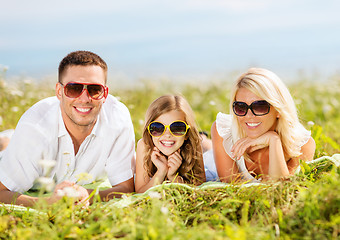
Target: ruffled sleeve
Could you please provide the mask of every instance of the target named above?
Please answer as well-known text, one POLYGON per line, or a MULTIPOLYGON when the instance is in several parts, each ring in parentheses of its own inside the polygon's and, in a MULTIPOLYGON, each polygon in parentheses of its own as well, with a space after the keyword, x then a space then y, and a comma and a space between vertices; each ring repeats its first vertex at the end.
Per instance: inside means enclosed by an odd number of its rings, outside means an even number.
POLYGON ((306 129, 301 125, 300 132, 301 130, 301 140, 299 144, 299 148, 300 148, 306 144, 309 140, 311 137, 311 131, 309 131, 306 129))
POLYGON ((231 149, 233 145, 232 133, 231 129, 232 123, 232 116, 229 114, 225 114, 220 112, 217 114, 216 121, 216 128, 218 133, 223 139, 223 146, 227 154, 232 158, 231 149))

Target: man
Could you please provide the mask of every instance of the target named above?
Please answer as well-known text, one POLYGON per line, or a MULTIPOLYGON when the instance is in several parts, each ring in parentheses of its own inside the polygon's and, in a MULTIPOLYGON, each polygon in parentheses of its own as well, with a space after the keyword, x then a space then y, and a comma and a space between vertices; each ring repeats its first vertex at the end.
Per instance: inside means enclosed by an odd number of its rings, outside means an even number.
POLYGON ((128 109, 114 97, 108 94, 108 89, 106 85, 107 75, 107 65, 98 55, 87 51, 78 51, 68 54, 59 64, 58 82, 56 86, 56 97, 52 97, 42 100, 29 109, 21 118, 10 142, 0 162, 0 202, 29 206, 33 205, 40 199, 22 194, 33 187, 41 177, 55 180, 57 184, 51 197, 44 198, 49 203, 54 203, 60 199, 62 190, 68 187, 76 191, 77 201, 86 201, 91 190, 85 190, 79 183, 84 184, 108 178, 113 188, 98 192, 102 200, 107 200, 113 197, 118 192, 122 193, 134 191, 133 175, 134 171, 135 153, 134 130, 128 109), (55 159, 55 165, 50 171, 44 168, 44 163, 48 163, 55 159))

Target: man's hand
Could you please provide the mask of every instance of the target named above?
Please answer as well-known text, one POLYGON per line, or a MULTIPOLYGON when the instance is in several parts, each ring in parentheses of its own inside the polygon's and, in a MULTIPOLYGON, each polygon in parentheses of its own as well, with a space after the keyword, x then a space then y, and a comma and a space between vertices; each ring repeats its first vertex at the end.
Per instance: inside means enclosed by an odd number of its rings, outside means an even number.
POLYGON ((89 194, 88 192, 85 188, 74 183, 69 181, 64 181, 56 186, 54 190, 53 195, 47 200, 49 204, 59 201, 63 196, 69 197, 74 199, 76 204, 84 204, 84 206, 89 206, 89 194))

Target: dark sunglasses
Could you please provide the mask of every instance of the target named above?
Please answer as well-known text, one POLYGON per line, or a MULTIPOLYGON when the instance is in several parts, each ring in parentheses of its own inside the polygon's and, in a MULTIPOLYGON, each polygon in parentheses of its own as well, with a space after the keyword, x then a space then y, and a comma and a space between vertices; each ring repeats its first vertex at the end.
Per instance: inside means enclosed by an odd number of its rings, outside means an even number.
POLYGON ((263 100, 258 100, 260 101, 256 101, 252 102, 249 106, 247 103, 238 101, 233 102, 233 112, 238 116, 246 116, 249 108, 255 116, 262 116, 268 114, 270 110, 270 105, 267 101, 263 100))
POLYGON ((78 97, 86 90, 91 98, 95 100, 100 100, 107 94, 108 88, 100 84, 90 84, 82 83, 70 82, 65 85, 65 86, 61 83, 59 83, 63 86, 65 95, 68 97, 72 98, 76 98, 78 97))
POLYGON ((175 121, 169 125, 164 125, 163 123, 154 121, 155 122, 151 122, 148 127, 148 130, 151 136, 155 137, 159 137, 163 135, 166 130, 166 128, 169 128, 170 133, 174 136, 179 137, 184 136, 187 132, 190 127, 191 126, 187 125, 184 121, 175 121))

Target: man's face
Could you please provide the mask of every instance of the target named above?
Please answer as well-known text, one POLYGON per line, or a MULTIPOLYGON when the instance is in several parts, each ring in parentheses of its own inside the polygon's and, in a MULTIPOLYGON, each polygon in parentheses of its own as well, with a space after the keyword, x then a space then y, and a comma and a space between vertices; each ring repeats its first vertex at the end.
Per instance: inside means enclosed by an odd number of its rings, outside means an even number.
POLYGON ((70 82, 96 84, 100 84, 105 86, 105 74, 104 70, 100 67, 95 65, 89 66, 71 66, 67 68, 65 73, 61 80, 62 84, 58 83, 56 85, 56 94, 60 102, 61 111, 64 122, 66 127, 69 132, 76 134, 74 131, 91 131, 96 121, 101 108, 103 103, 105 102, 106 96, 99 100, 95 100, 91 98, 86 90, 82 92, 80 96, 76 98, 70 98, 65 95, 64 86, 70 82))

